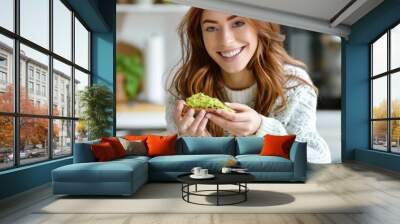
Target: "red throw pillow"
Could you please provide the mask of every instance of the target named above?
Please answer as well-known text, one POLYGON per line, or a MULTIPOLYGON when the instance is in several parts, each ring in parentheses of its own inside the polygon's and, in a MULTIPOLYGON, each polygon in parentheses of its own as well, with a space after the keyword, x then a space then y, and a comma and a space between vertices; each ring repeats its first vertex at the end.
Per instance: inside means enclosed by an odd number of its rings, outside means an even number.
POLYGON ((126 155, 126 151, 123 146, 118 139, 119 138, 113 137, 103 137, 101 140, 101 142, 106 142, 110 143, 110 144, 115 152, 115 154, 117 157, 118 158, 125 157, 126 155))
POLYGON ((137 140, 146 141, 146 140, 148 136, 140 136, 126 135, 124 138, 131 141, 137 140))
POLYGON ((148 149, 148 156, 155 157, 153 156, 170 155, 175 155, 176 153, 176 143, 177 135, 172 135, 174 136, 148 136, 146 141, 148 149))
POLYGON ((276 136, 268 134, 264 136, 264 142, 263 147, 260 153, 260 155, 265 156, 280 156, 285 158, 290 159, 290 149, 296 137, 296 135, 276 136))
POLYGON ((97 144, 93 144, 91 145, 91 149, 97 161, 107 161, 112 160, 117 158, 117 157, 114 150, 109 142, 104 142, 97 144))

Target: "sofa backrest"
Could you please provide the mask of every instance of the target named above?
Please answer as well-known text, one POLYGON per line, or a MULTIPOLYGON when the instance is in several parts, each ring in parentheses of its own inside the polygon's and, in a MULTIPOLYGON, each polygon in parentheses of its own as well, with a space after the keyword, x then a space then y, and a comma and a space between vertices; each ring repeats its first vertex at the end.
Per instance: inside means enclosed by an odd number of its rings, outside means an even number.
POLYGON ((251 154, 258 154, 260 153, 263 146, 264 140, 263 142, 263 137, 251 136, 247 136, 249 137, 236 137, 236 155, 251 154))
POLYGON ((88 141, 80 143, 75 143, 74 148, 73 159, 73 163, 77 163, 94 162, 96 161, 94 155, 91 150, 91 145, 100 143, 100 140, 94 140, 92 141, 88 141))
POLYGON ((232 137, 181 137, 179 142, 177 140, 177 154, 187 154, 191 155, 200 154, 218 154, 235 155, 235 139, 232 137))

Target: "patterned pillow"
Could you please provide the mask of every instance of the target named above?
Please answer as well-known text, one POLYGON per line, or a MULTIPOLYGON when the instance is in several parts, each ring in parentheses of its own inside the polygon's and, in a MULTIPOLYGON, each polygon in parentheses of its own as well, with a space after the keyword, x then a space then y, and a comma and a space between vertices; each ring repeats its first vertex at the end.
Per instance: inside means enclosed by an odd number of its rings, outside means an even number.
POLYGON ((140 140, 128 140, 123 138, 119 138, 120 141, 122 145, 126 152, 126 155, 135 155, 146 156, 147 154, 147 149, 144 141, 140 140))

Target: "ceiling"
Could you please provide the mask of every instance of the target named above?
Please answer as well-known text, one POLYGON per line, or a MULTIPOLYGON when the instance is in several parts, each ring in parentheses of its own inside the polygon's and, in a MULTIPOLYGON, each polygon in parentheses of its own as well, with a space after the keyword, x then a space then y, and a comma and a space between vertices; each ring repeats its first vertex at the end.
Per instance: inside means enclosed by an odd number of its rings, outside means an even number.
POLYGON ((237 15, 268 21, 302 29, 341 36, 347 38, 351 31, 351 26, 363 16, 384 1, 382 0, 246 0, 172 0, 173 2, 201 8, 226 12, 237 15))

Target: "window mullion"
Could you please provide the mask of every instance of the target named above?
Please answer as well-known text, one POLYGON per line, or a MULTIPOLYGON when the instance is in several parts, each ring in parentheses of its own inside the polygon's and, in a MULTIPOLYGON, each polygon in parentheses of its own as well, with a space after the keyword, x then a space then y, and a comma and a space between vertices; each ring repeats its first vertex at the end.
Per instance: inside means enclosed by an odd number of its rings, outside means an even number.
MULTIPOLYGON (((73 42, 71 43, 72 49, 71 47, 72 62, 73 66, 70 68, 72 69, 71 74, 71 89, 72 93, 71 96, 72 100, 71 111, 71 117, 75 118, 75 23, 74 19, 75 17, 75 13, 73 10, 71 16, 72 30, 71 34, 72 36, 71 41, 73 42)), ((75 132, 76 121, 74 119, 71 123, 72 128, 71 137, 71 145, 72 155, 74 155, 75 132)))
MULTIPOLYGON (((20 42, 18 38, 15 38, 14 41, 14 70, 14 110, 15 114, 19 114, 20 110, 20 104, 19 106, 20 96, 20 42)), ((20 118, 14 115, 14 136, 13 134, 14 142, 14 166, 19 166, 20 162, 20 155, 19 150, 20 146, 20 127, 19 129, 20 123, 20 118)), ((20 32, 20 0, 14 0, 14 30, 18 36, 20 32)))
MULTIPOLYGON (((53 86, 53 59, 52 55, 49 55, 49 63, 48 80, 49 86, 48 84, 48 89, 49 95, 48 93, 49 101, 49 108, 48 112, 50 117, 48 121, 48 145, 49 159, 52 159, 53 157, 53 117, 52 119, 53 113, 53 96, 52 92, 53 86)), ((49 0, 49 48, 50 52, 53 52, 53 0, 49 0)))

